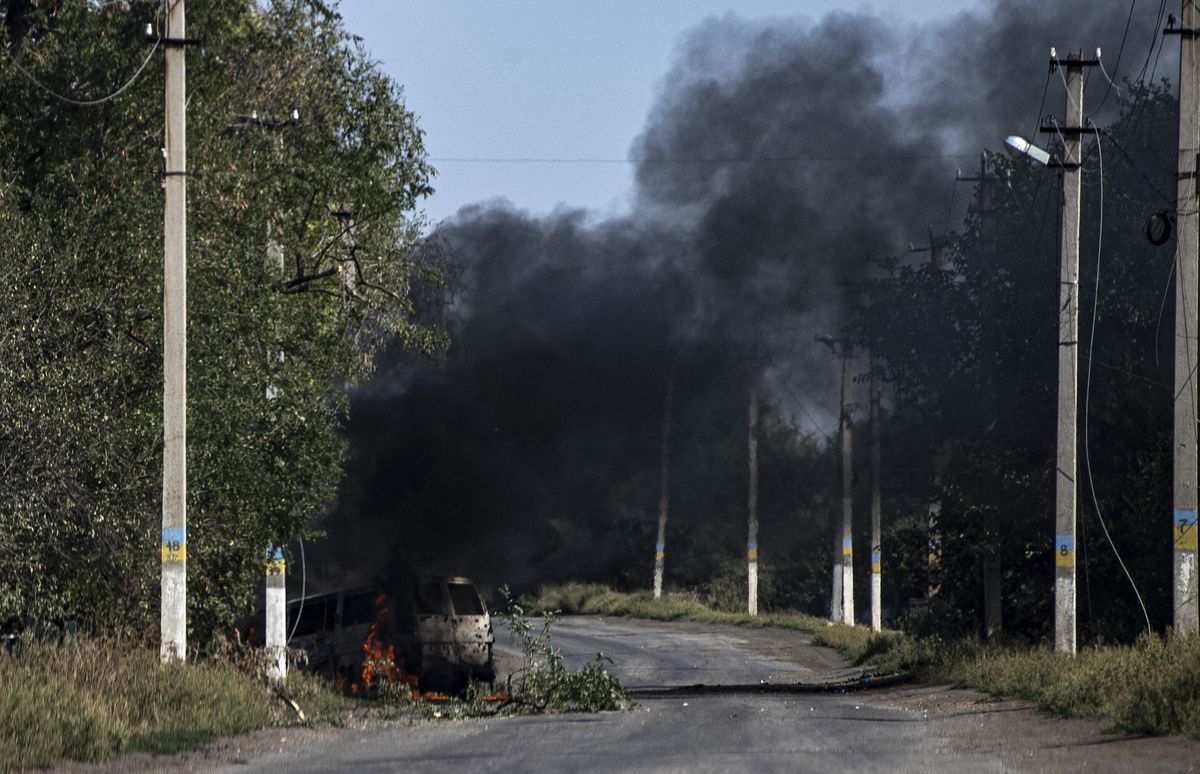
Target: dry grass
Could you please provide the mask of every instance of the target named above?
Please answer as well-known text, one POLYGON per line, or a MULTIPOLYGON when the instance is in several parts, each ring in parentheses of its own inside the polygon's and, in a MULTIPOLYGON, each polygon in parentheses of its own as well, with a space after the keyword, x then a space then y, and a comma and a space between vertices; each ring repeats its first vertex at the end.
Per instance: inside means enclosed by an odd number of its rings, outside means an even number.
POLYGON ((1200 738, 1200 637, 1176 638, 1145 635, 1132 645, 1090 647, 1081 649, 1074 658, 1065 657, 1047 648, 1029 649, 976 648, 968 657, 946 661, 935 674, 960 686, 1033 701, 1043 708, 1059 715, 1111 717, 1122 730, 1152 734, 1186 734, 1200 738))
MULTIPOLYGON (((50 765, 59 759, 102 761, 128 751, 166 753, 199 746, 219 736, 241 734, 258 728, 293 721, 293 711, 284 705, 264 683, 242 673, 226 662, 202 661, 163 666, 155 651, 123 641, 79 639, 62 644, 26 643, 17 655, 0 652, 0 770, 50 765)), ((312 684, 312 677, 298 674, 292 682, 294 693, 302 694, 310 716, 329 710, 336 712, 346 702, 329 688, 312 684)))

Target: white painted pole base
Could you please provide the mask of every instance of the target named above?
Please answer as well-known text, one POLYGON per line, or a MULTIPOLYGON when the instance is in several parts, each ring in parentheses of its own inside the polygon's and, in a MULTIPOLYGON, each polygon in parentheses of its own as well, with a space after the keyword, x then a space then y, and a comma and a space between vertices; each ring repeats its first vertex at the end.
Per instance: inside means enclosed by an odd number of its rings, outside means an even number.
POLYGON ((1056 566, 1055 591, 1055 651, 1073 656, 1077 651, 1076 632, 1075 565, 1068 566, 1056 566))
MULTIPOLYGON (((1197 557, 1196 549, 1178 549, 1180 541, 1178 527, 1176 533, 1176 548, 1174 552, 1174 628, 1177 634, 1195 634, 1198 629, 1198 604, 1197 557)), ((1190 527, 1192 543, 1195 543, 1195 524, 1190 527)))
POLYGON ((870 575, 871 591, 871 629, 875 632, 880 632, 882 627, 881 590, 881 574, 878 568, 878 563, 873 561, 872 571, 870 575))
POLYGON ((653 595, 654 599, 660 599, 662 594, 664 569, 664 554, 662 550, 656 551, 656 556, 653 579, 653 595))
POLYGON ((843 543, 842 582, 843 597, 842 616, 842 623, 849 625, 854 625, 855 621, 853 563, 852 542, 847 538, 843 543))
POLYGON ((751 616, 756 616, 758 611, 757 599, 758 587, 758 575, 757 560, 752 560, 748 562, 748 614, 751 616))
POLYGON ((832 593, 830 609, 830 619, 835 622, 841 621, 842 612, 842 566, 840 561, 832 564, 832 593))
POLYGON ((161 572, 160 660, 164 663, 186 660, 187 643, 186 634, 186 561, 182 559, 169 559, 165 548, 161 572))

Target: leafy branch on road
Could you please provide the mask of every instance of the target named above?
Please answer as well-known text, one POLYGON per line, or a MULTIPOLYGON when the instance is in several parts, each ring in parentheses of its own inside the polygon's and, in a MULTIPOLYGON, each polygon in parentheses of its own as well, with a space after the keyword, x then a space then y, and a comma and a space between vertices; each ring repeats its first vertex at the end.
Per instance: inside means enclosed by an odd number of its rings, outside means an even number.
POLYGON ((531 620, 523 607, 515 600, 507 587, 502 587, 501 593, 505 601, 505 610, 499 615, 522 648, 522 666, 505 679, 511 705, 521 711, 538 713, 553 712, 590 712, 620 710, 628 706, 627 696, 618 679, 605 668, 612 660, 598 652, 593 661, 573 673, 567 668, 561 653, 551 642, 551 631, 559 615, 553 612, 545 613, 539 626, 531 620))

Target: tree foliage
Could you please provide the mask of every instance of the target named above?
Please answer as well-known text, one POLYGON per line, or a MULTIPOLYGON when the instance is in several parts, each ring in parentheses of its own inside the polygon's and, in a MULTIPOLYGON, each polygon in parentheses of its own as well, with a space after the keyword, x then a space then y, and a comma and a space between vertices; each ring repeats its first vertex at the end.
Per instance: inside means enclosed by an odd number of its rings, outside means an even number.
MULTIPOLYGON (((309 517, 323 510, 339 480, 345 450, 337 432, 346 408, 343 389, 370 371, 376 350, 388 339, 428 352, 444 345, 441 332, 419 321, 412 300, 417 289, 438 282, 436 269, 416 256, 422 222, 415 208, 431 190, 422 134, 400 91, 345 31, 336 12, 316 0, 281 0, 261 9, 254 2, 189 2, 187 34, 203 42, 187 48, 188 124, 188 278, 189 614, 199 636, 244 611, 261 570, 262 549, 305 532, 309 517)), ((0 2, 0 106, 0 348, 0 618, 74 614, 98 627, 147 627, 157 611, 161 464, 162 47, 144 39, 145 27, 162 34, 162 4, 7 0, 0 2), (148 65, 119 96, 87 107, 66 102, 101 99, 128 82, 148 55, 148 65)))

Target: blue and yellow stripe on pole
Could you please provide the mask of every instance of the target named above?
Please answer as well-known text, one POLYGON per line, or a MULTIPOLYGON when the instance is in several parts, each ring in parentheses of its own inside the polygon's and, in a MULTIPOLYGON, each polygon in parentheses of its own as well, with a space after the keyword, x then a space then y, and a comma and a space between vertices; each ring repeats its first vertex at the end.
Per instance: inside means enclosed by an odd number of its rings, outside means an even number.
POLYGON ((1055 563, 1056 567, 1074 568, 1075 564, 1075 540, 1073 535, 1057 535, 1055 541, 1055 563))
POLYGON ((851 538, 843 538, 842 553, 843 557, 852 557, 853 553, 853 543, 851 538))
POLYGON ((877 549, 873 549, 871 553, 871 572, 877 574, 881 573, 881 552, 877 549))
POLYGON ((162 563, 186 561, 186 527, 162 528, 161 553, 161 559, 162 563))
POLYGON ((1194 551, 1198 550, 1197 527, 1197 509, 1175 509, 1173 516, 1173 541, 1175 550, 1194 551))
POLYGON ((655 559, 660 561, 664 559, 665 555, 665 545, 662 543, 656 543, 655 550, 655 559))
POLYGON ((269 576, 283 575, 285 571, 285 562, 281 548, 276 546, 266 548, 265 574, 269 576))
POLYGON ((748 561, 756 562, 758 558, 758 550, 757 543, 753 542, 747 542, 747 557, 748 561))

